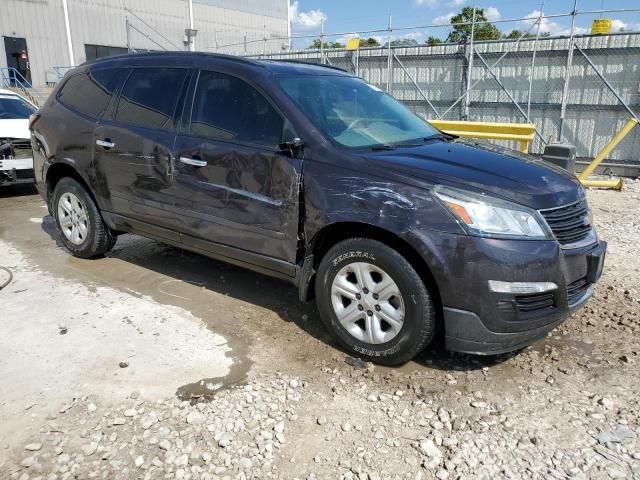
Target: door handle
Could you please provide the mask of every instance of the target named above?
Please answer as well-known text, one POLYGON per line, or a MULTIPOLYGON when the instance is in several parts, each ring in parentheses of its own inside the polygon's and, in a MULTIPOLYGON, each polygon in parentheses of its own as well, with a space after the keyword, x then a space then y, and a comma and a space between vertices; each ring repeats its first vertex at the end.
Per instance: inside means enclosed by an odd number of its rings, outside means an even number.
POLYGON ((188 157, 181 156, 180 159, 179 157, 181 163, 198 167, 202 167, 207 166, 207 161, 188 157))
POLYGON ((106 140, 96 140, 96 145, 103 147, 107 149, 113 148, 116 145, 108 139, 104 139, 106 140))

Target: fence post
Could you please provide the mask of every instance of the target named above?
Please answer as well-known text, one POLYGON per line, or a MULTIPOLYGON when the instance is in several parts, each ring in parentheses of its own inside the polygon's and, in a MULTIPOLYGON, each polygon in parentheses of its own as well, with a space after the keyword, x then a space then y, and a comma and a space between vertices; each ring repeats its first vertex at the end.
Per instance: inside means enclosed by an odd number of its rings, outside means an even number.
POLYGON ((324 45, 324 19, 325 18, 321 19, 321 24, 320 45, 320 49, 321 63, 323 64, 327 63, 325 62, 324 45))
POLYGON ((532 85, 534 73, 538 41, 539 39, 544 7, 544 0, 541 5, 540 15, 538 21, 536 36, 534 41, 534 45, 532 55, 532 61, 530 70, 529 81, 528 97, 527 106, 527 118, 530 119, 531 100, 532 94, 532 85))
POLYGON ((473 10, 469 53, 467 63, 467 75, 466 82, 465 103, 463 115, 465 120, 468 120, 469 116, 470 95, 474 53, 474 40, 475 28, 476 12, 476 8, 474 5, 473 10))
POLYGON ((393 67, 392 58, 392 48, 391 44, 392 40, 392 29, 391 24, 392 18, 389 14, 388 23, 388 45, 387 68, 387 81, 386 90, 389 94, 391 90, 391 79, 393 67))
POLYGON ((561 141, 563 136, 564 130, 567 99, 573 58, 574 44, 574 33, 576 16, 577 0, 574 0, 574 4, 572 14, 572 21, 569 41, 567 61, 565 72, 565 79, 561 104, 560 123, 557 140, 561 141))
POLYGON ((125 16, 125 20, 126 38, 126 42, 128 53, 132 52, 131 51, 131 36, 130 32, 129 21, 127 16, 125 16))

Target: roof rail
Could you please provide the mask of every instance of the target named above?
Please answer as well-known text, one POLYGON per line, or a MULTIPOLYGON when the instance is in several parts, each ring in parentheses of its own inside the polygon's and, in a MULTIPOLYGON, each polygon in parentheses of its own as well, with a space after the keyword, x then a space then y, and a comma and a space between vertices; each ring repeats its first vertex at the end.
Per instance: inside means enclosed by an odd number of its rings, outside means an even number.
POLYGON ((259 59, 259 61, 279 62, 288 63, 309 65, 327 68, 344 72, 351 73, 347 70, 333 65, 314 62, 305 61, 294 59, 268 59, 259 59))
POLYGON ((176 55, 212 57, 222 58, 222 59, 260 66, 260 62, 253 59, 231 55, 218 53, 181 51, 163 51, 159 52, 143 52, 129 53, 89 60, 81 64, 81 66, 87 65, 91 65, 104 62, 120 60, 128 58, 153 57, 160 57, 168 55, 176 55))

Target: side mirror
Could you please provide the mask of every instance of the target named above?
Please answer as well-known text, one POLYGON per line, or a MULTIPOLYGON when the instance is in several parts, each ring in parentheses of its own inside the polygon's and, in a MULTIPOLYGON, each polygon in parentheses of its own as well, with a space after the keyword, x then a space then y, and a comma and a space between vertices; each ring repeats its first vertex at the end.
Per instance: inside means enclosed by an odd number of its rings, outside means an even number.
POLYGON ((290 154, 292 157, 297 155, 304 147, 304 143, 298 136, 292 139, 279 144, 278 147, 281 152, 290 154))

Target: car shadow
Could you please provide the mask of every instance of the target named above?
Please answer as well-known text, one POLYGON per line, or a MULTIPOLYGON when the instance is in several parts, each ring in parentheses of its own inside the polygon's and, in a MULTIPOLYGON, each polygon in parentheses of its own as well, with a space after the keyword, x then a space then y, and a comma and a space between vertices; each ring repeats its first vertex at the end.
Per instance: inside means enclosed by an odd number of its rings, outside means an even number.
POLYGON ((56 220, 50 215, 46 215, 42 220, 41 227, 44 232, 53 240, 56 242, 56 246, 60 247, 64 247, 64 244, 61 239, 59 232, 57 229, 56 220))
POLYGON ((2 186, 0 183, 0 198, 19 197, 26 196, 30 196, 38 193, 34 183, 29 183, 27 184, 8 185, 2 186))
MULTIPOLYGON (((125 234, 120 236, 113 250, 106 254, 106 258, 116 258, 175 280, 187 283, 275 312, 282 321, 293 323, 298 328, 322 342, 343 353, 346 360, 351 354, 345 351, 325 328, 319 316, 314 302, 299 302, 298 291, 292 284, 192 252, 134 235, 125 234)), ((406 367, 411 368, 411 366, 451 371, 463 371, 476 370, 495 365, 505 361, 518 353, 495 356, 478 356, 453 353, 445 350, 442 334, 435 337, 431 345, 412 360, 406 367)), ((41 228, 61 247, 63 246, 54 219, 50 216, 44 216, 41 228)))

